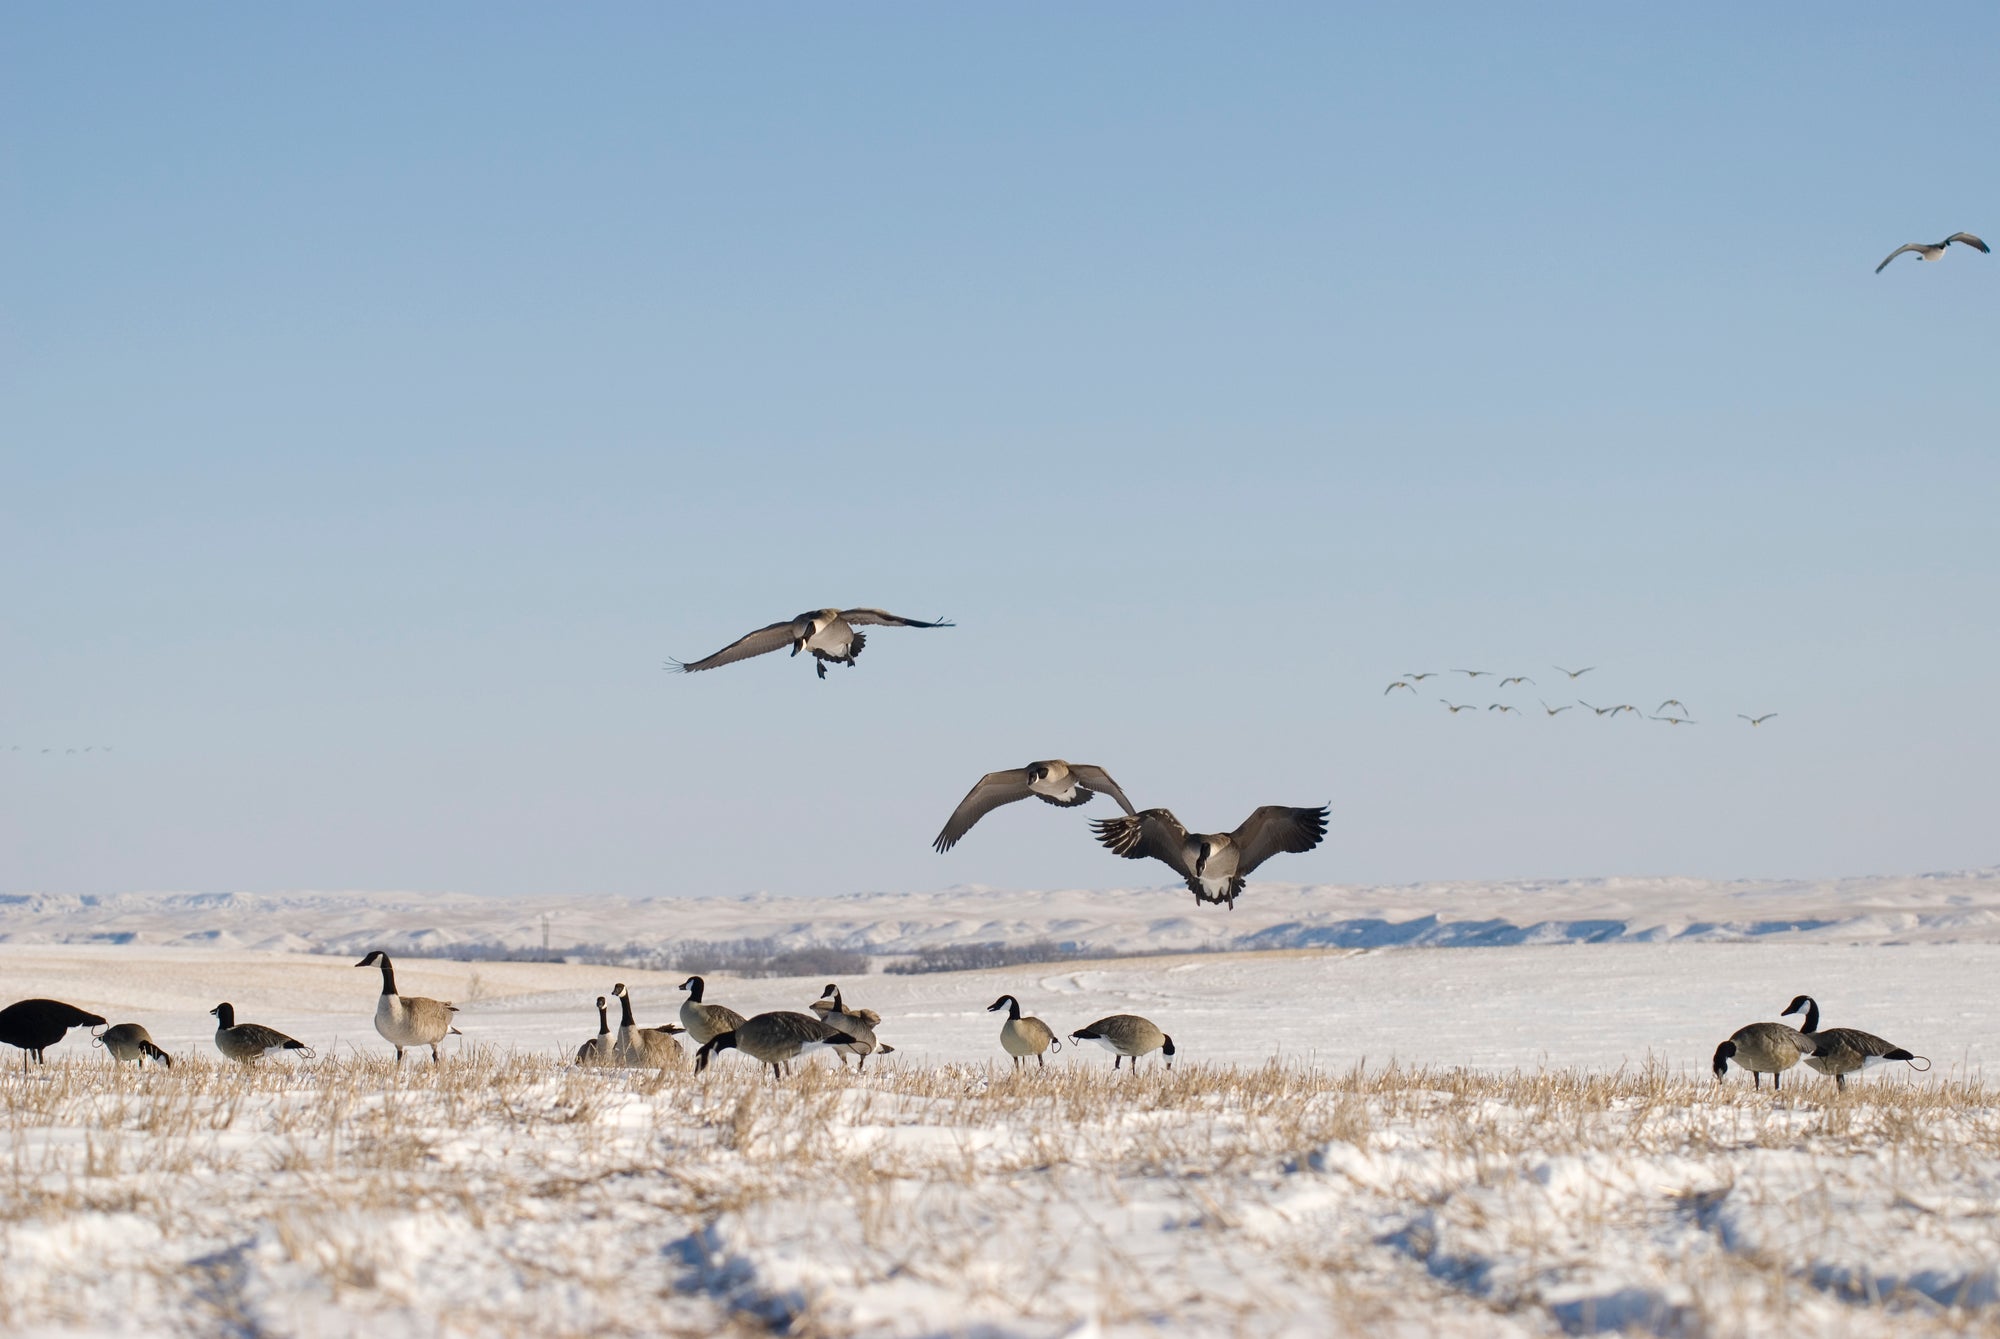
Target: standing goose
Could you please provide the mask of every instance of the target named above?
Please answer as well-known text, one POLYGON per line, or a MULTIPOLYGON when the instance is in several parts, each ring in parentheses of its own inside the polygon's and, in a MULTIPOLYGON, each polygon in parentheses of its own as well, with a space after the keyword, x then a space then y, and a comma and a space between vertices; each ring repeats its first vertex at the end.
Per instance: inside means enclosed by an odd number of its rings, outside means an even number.
POLYGON ((819 1000, 813 1001, 810 1007, 822 1022, 853 1037, 854 1042, 835 1047, 844 1068, 848 1053, 859 1058, 858 1070, 865 1069, 865 1059, 870 1053, 891 1054, 897 1048, 877 1041, 874 1030, 881 1022, 880 1014, 872 1010, 846 1011, 840 990, 836 984, 828 983, 819 1000))
POLYGON ((575 1064, 599 1066, 612 1064, 614 1060, 614 1051, 608 1019, 608 1002, 605 996, 598 996, 595 1002, 599 1014, 600 1026, 597 1034, 579 1046, 575 1059, 575 1064))
POLYGON ((23 1050, 22 1064, 24 1071, 30 1056, 37 1064, 44 1063, 44 1050, 58 1043, 71 1027, 91 1027, 104 1024, 106 1020, 100 1016, 60 1001, 36 998, 19 1001, 0 1011, 0 1041, 23 1050))
POLYGON ((1084 804, 1101 792, 1110 795, 1128 815, 1135 812, 1121 789, 1102 767, 1051 759, 1031 763, 1025 767, 987 773, 963 798, 932 845, 940 854, 949 850, 986 814, 995 808, 1033 796, 1055 806, 1070 807, 1084 804))
POLYGON ((454 1004, 421 997, 404 997, 397 993, 391 960, 385 952, 377 950, 367 955, 356 967, 380 966, 382 987, 374 1017, 375 1030, 394 1046, 398 1066, 403 1062, 405 1047, 429 1046, 435 1063, 441 1063, 439 1045, 447 1035, 461 1035, 452 1024, 452 1016, 458 1009, 454 1004))
POLYGON ((753 1016, 734 1029, 720 1033, 701 1046, 696 1055, 695 1068, 697 1073, 704 1070, 716 1052, 727 1049, 738 1049, 769 1066, 775 1081, 783 1077, 788 1063, 800 1056, 824 1047, 852 1044, 856 1038, 810 1016, 793 1012, 770 1012, 753 1016))
POLYGON ((1930 1069, 1930 1060, 1893 1045, 1882 1038, 1856 1029, 1840 1028, 1822 1031, 1818 1028, 1819 1006, 1810 996, 1798 995, 1780 1016, 1804 1012, 1803 1033, 1814 1042, 1814 1052, 1803 1058, 1806 1064, 1821 1073, 1835 1077, 1838 1089, 1844 1091, 1846 1074, 1895 1061, 1909 1062, 1914 1069, 1918 1060, 1923 1061, 1920 1072, 1930 1069))
POLYGON ((1814 1053, 1815 1045, 1811 1038, 1793 1028, 1776 1023, 1760 1022, 1743 1027, 1718 1046, 1713 1059, 1713 1069, 1718 1082, 1724 1079, 1728 1062, 1733 1059, 1738 1066, 1753 1073, 1753 1087, 1761 1087, 1761 1075, 1768 1072, 1774 1076, 1774 1090, 1781 1088, 1781 1073, 1796 1064, 1800 1058, 1814 1053))
POLYGON ((1008 1017, 1003 1023, 1000 1035, 1002 1047, 1013 1059, 1014 1067, 1018 1069, 1023 1058, 1032 1055, 1038 1060, 1038 1067, 1045 1067, 1045 1054, 1052 1049, 1059 1051, 1062 1044, 1044 1022, 1036 1017, 1022 1015, 1018 1001, 1012 994, 1002 996, 987 1008, 988 1012, 999 1011, 1004 1005, 1008 1010, 1008 1017))
POLYGON ((1071 1041, 1093 1041, 1114 1053, 1114 1070, 1118 1069, 1124 1058, 1134 1058, 1134 1070, 1136 1074, 1138 1058, 1157 1049, 1162 1051, 1166 1065, 1170 1069, 1176 1049, 1172 1038, 1147 1019, 1135 1015, 1119 1014, 1106 1017, 1070 1034, 1071 1041))
POLYGON ((923 621, 906 618, 872 608, 839 609, 827 608, 802 613, 793 619, 775 623, 748 634, 719 651, 695 662, 672 661, 679 672, 690 673, 720 667, 790 646, 793 657, 805 650, 815 658, 818 677, 824 680, 829 662, 851 666, 865 646, 865 635, 855 630, 855 626, 890 626, 933 628, 956 626, 948 620, 923 621))
POLYGON ((1114 853, 1128 859, 1157 858, 1181 875, 1198 902, 1226 903, 1231 909, 1249 874, 1275 854, 1309 852, 1324 840, 1330 807, 1306 808, 1270 805, 1259 807, 1240 827, 1229 833, 1189 833, 1168 809, 1154 808, 1132 816, 1093 822, 1099 841, 1114 853))
POLYGON ((1875 273, 1879 274, 1896 257, 1906 252, 1914 252, 1924 262, 1935 262, 1942 259, 1949 245, 1959 243, 1969 246, 1983 253, 1990 253, 1990 248, 1979 238, 1967 232, 1957 232, 1937 244, 1914 243, 1906 244, 1891 252, 1876 268, 1875 273))
POLYGON ((688 992, 688 998, 680 1006, 679 1017, 688 1036, 700 1047, 720 1035, 741 1027, 746 1022, 742 1015, 724 1006, 703 1002, 705 983, 701 976, 690 976, 681 984, 680 989, 688 992))
POLYGON ((116 1062, 133 1061, 142 1068, 149 1057, 163 1066, 172 1067, 171 1057, 155 1044, 144 1026, 136 1023, 114 1025, 97 1036, 95 1043, 106 1048, 116 1062))
POLYGON ((273 1028, 257 1024, 236 1024, 233 1004, 224 1001, 209 1012, 219 1020, 214 1042, 225 1057, 243 1064, 253 1063, 267 1055, 281 1053, 288 1050, 299 1051, 307 1060, 314 1057, 313 1049, 273 1028))
POLYGON ((673 1034, 685 1030, 672 1024, 653 1028, 641 1028, 636 1025, 629 992, 622 982, 613 986, 613 995, 621 1001, 622 1017, 614 1049, 617 1064, 628 1067, 668 1068, 685 1065, 685 1053, 673 1034))

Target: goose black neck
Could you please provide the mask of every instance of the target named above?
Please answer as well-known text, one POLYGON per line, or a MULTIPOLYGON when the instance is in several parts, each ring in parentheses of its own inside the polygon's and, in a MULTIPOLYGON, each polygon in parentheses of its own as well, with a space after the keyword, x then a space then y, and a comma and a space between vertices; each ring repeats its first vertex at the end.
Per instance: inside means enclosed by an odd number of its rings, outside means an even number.
POLYGON ((619 997, 622 1009, 621 1026, 628 1029, 635 1026, 635 1021, 628 993, 620 992, 619 997))
POLYGON ((1811 1034, 1817 1032, 1820 1012, 1817 1002, 1810 997, 1806 997, 1806 1014, 1802 1031, 1811 1034))
POLYGON ((1021 1016, 1018 1000, 1011 995, 1004 997, 1008 1007, 1008 1015, 1010 1020, 1018 1020, 1021 1016))
POLYGON ((600 1016, 600 1036, 609 1034, 608 1012, 607 1003, 600 998, 597 1005, 600 1016))
POLYGON ((397 994, 391 961, 386 952, 379 955, 379 966, 382 974, 383 984, 381 993, 386 996, 397 994))

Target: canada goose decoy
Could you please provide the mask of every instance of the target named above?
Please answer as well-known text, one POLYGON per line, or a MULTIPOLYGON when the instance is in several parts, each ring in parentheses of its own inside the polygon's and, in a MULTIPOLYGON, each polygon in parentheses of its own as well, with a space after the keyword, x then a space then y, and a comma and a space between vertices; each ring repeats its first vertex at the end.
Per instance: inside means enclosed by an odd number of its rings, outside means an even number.
POLYGON ((1473 709, 1473 704, 1454 705, 1445 699, 1438 699, 1442 704, 1446 705, 1451 714, 1457 714, 1463 711, 1473 709))
POLYGON ((721 650, 695 662, 670 662, 681 672, 690 673, 724 666, 789 646, 793 657, 805 650, 815 658, 818 677, 825 679, 827 663, 841 663, 851 667, 865 645, 866 638, 855 626, 891 626, 931 628, 956 626, 949 620, 923 621, 901 617, 873 608, 838 609, 828 608, 806 612, 792 619, 766 626, 741 638, 721 650))
POLYGON ((1518 714, 1518 709, 1510 705, 1500 704, 1489 704, 1488 711, 1499 711, 1503 713, 1514 713, 1518 714))
POLYGON ((614 1046, 608 1020, 608 1002, 605 996, 598 996, 595 1001, 600 1023, 598 1034, 580 1045, 576 1053, 575 1063, 579 1065, 605 1066, 614 1063, 614 1046))
POLYGON ((225 1057, 243 1064, 253 1063, 268 1055, 297 1050, 308 1060, 315 1054, 312 1048, 270 1027, 252 1023, 236 1024, 233 1004, 224 1001, 209 1012, 219 1020, 214 1042, 225 1057))
POLYGON ((612 993, 622 1004, 622 1018, 614 1048, 616 1063, 628 1067, 668 1068, 685 1064, 685 1054, 674 1034, 684 1031, 682 1027, 671 1024, 652 1028, 641 1028, 636 1025, 629 992, 623 983, 616 983, 612 993))
POLYGON ((155 1044, 144 1026, 136 1023, 127 1023, 110 1027, 96 1036, 95 1043, 106 1048, 116 1062, 133 1061, 142 1068, 148 1057, 163 1066, 172 1067, 171 1057, 155 1044))
POLYGON ((1176 1049, 1172 1038, 1147 1019, 1135 1015, 1119 1014, 1106 1017, 1070 1034, 1071 1041, 1092 1041, 1114 1053, 1114 1070, 1118 1069, 1124 1058, 1133 1058, 1136 1074, 1138 1058, 1157 1049, 1161 1050, 1167 1067, 1171 1068, 1176 1049))
POLYGON ((1895 1061, 1903 1061, 1922 1072, 1931 1068, 1929 1059, 1893 1045, 1882 1038, 1856 1029, 1840 1028, 1822 1031, 1818 1028, 1819 1007, 1811 997, 1798 995, 1782 1013, 1781 1017, 1804 1012, 1803 1033, 1814 1042, 1814 1052, 1803 1058, 1806 1064, 1821 1073, 1834 1077, 1838 1088, 1844 1092, 1846 1074, 1895 1061))
POLYGON ((1754 727, 1761 725, 1765 721, 1773 718, 1779 713, 1768 713, 1754 717, 1738 713, 1738 718, 1746 720, 1754 727))
POLYGON ((1022 1015, 1018 1001, 1012 994, 1002 996, 987 1008, 988 1013, 1006 1007, 1009 1015, 1002 1025, 1000 1038, 1003 1048, 1013 1059, 1014 1067, 1018 1069, 1023 1058, 1034 1055, 1040 1067, 1045 1067, 1045 1054, 1051 1050, 1060 1051, 1062 1044, 1045 1022, 1036 1017, 1022 1015))
POLYGON ((1774 1090, 1781 1088, 1781 1073, 1796 1064, 1801 1057, 1811 1055, 1815 1049, 1814 1040, 1797 1030, 1781 1024, 1761 1022, 1743 1027, 1718 1046, 1713 1059, 1713 1070, 1718 1081, 1724 1079, 1728 1062, 1733 1059, 1738 1066, 1753 1073, 1753 1087, 1761 1087, 1761 1075, 1768 1072, 1774 1076, 1774 1090))
POLYGON ((1573 704, 1560 707, 1550 708, 1546 702, 1538 700, 1548 716, 1552 717, 1565 711, 1573 709, 1573 704))
POLYGON ((718 1034, 702 1045, 696 1055, 695 1068, 697 1073, 704 1070, 715 1053, 725 1049, 738 1049, 771 1068, 774 1081, 783 1077, 790 1062, 820 1048, 850 1044, 856 1040, 853 1036, 810 1016, 793 1012, 769 1012, 754 1016, 735 1028, 718 1034))
POLYGON ((1405 689, 1410 691, 1414 694, 1416 690, 1410 682, 1405 680, 1398 680, 1393 682, 1385 688, 1383 695, 1387 695, 1397 689, 1405 689))
POLYGON ((1889 254, 1876 268, 1875 273, 1879 274, 1896 257, 1906 252, 1916 253, 1923 262, 1934 262, 1942 259, 1949 245, 1959 243, 1969 246, 1982 253, 1990 253, 1990 249, 1981 239, 1967 232, 1957 232, 1937 244, 1912 243, 1901 246, 1889 254))
POLYGON ((61 1001, 37 998, 18 1001, 0 1011, 0 1041, 23 1050, 22 1062, 24 1070, 30 1057, 38 1064, 45 1062, 44 1050, 58 1043, 71 1027, 95 1027, 107 1021, 102 1017, 61 1001))
POLYGON ((1512 676, 1501 679, 1498 686, 1504 688, 1510 685, 1524 683, 1531 684, 1535 683, 1532 679, 1526 676, 1512 676))
POLYGON ((1126 859, 1159 859, 1182 876, 1198 902, 1226 903, 1231 909, 1249 874, 1277 853, 1306 853, 1321 843, 1327 830, 1330 806, 1315 807, 1261 806, 1232 833, 1189 833, 1168 809, 1155 808, 1127 817, 1095 821, 1092 825, 1102 845, 1126 859))
POLYGON ((1102 767, 1051 759, 1031 763, 1025 767, 987 773, 963 798, 932 845, 940 854, 949 850, 986 814, 998 807, 1031 797, 1059 807, 1074 807, 1088 802, 1100 792, 1111 796, 1128 815, 1135 812, 1122 790, 1102 767))
POLYGON ((688 1035, 697 1046, 704 1045, 719 1035, 743 1026, 744 1016, 727 1007, 703 1002, 705 983, 701 976, 689 976, 678 988, 688 992, 688 999, 682 1002, 679 1011, 679 1018, 688 1035))
POLYGON ((1584 674, 1591 672, 1595 667, 1591 666, 1572 671, 1558 665, 1552 667, 1563 673, 1572 681, 1584 674))
POLYGON ((406 1047, 430 1047, 435 1063, 441 1063, 439 1045, 447 1035, 459 1034, 451 1019, 457 1008, 453 1003, 420 997, 404 997, 397 992, 391 959, 384 951, 371 951, 356 967, 379 966, 382 986, 374 1017, 374 1028, 394 1046, 398 1066, 402 1063, 406 1047))
POLYGON ((858 1057, 857 1071, 865 1069, 865 1059, 870 1053, 891 1054, 896 1047, 879 1042, 873 1030, 881 1024, 880 1014, 872 1010, 846 1010, 840 990, 836 984, 828 983, 820 999, 813 1001, 810 1007, 823 1023, 853 1037, 854 1041, 835 1047, 844 1068, 848 1053, 858 1057))

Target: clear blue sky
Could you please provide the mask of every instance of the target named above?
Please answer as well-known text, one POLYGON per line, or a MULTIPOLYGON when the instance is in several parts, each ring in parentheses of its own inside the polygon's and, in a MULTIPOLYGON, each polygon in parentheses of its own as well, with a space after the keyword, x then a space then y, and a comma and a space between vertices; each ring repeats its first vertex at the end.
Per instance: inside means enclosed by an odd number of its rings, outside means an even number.
POLYGON ((1999 255, 1870 270, 1895 245, 1969 229, 2000 242, 1998 12, 1974 7, 1922 24, 1872 7, 1261 7, 1105 6, 15 7, 0 63, 0 888, 11 891, 353 888, 689 894, 1164 882, 1095 848, 1079 814, 1017 805, 940 858, 927 843, 981 772, 1051 755, 1106 764, 1136 800, 1223 829, 1263 802, 1335 805, 1323 848, 1267 867, 1278 880, 1371 881, 1620 874, 1821 875, 1992 864, 2000 722, 1990 705, 2000 592, 1999 255), (1380 691, 1400 671, 1470 666, 1531 675, 1559 703, 1551 663, 1597 665, 1590 701, 1687 700, 1700 727, 1487 713, 1491 689, 1436 679, 1478 715, 1380 691), (688 678, 660 668, 820 604, 876 604, 958 628, 882 632, 827 683, 780 656, 688 678))

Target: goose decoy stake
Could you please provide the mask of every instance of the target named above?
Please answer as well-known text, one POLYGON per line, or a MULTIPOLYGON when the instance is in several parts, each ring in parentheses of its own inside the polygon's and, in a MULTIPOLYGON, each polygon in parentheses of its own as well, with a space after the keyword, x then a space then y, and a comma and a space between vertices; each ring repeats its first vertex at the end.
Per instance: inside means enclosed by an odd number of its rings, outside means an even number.
POLYGON ((695 662, 670 662, 681 672, 690 673, 724 666, 789 646, 794 657, 803 650, 814 656, 818 676, 824 680, 828 663, 852 665, 865 646, 865 635, 855 630, 857 626, 889 626, 932 628, 956 626, 949 620, 925 621, 910 619, 872 608, 838 609, 829 608, 805 612, 793 619, 769 625, 743 637, 721 650, 695 662))

